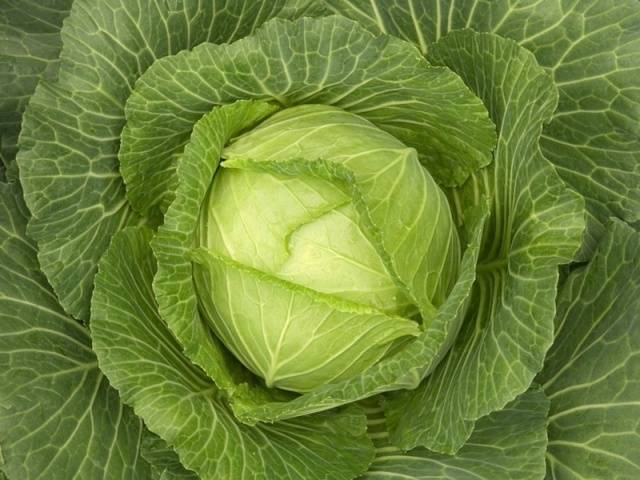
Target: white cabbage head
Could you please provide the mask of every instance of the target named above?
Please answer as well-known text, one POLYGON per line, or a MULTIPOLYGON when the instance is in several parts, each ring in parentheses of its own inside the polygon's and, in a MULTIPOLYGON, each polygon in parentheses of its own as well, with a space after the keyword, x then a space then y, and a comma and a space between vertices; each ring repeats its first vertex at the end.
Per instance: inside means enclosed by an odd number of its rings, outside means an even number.
POLYGON ((195 282, 202 311, 223 342, 250 370, 266 380, 267 385, 302 392, 352 376, 375 363, 397 345, 416 335, 445 299, 455 281, 460 259, 460 242, 445 195, 419 161, 416 151, 361 117, 335 107, 320 105, 306 105, 283 110, 228 144, 223 153, 224 162, 216 174, 201 210, 196 242, 200 248, 193 252, 195 282))

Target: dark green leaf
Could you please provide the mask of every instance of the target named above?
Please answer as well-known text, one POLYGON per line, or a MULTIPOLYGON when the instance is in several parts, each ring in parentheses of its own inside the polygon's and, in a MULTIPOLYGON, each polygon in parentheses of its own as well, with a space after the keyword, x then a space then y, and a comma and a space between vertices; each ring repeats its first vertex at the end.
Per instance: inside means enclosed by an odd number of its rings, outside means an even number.
POLYGON ((138 456, 143 425, 131 410, 121 404, 118 397, 98 368, 88 331, 78 323, 65 315, 39 269, 34 246, 25 236, 26 212, 18 187, 0 183, 0 443, 5 464, 2 468, 10 480, 68 480, 72 478, 87 479, 146 480, 149 476, 149 466, 138 456))
POLYGON ((613 221, 607 227, 607 232, 590 263, 572 273, 563 288, 558 303, 558 313, 555 324, 557 339, 550 351, 539 379, 551 401, 549 424, 548 478, 573 480, 586 479, 629 480, 640 478, 640 336, 640 233, 619 221, 613 221))

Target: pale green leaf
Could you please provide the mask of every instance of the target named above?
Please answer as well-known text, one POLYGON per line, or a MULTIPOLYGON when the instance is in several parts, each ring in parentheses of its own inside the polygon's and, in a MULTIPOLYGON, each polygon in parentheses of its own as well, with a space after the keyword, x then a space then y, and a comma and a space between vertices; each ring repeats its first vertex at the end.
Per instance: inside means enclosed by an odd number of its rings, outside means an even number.
MULTIPOLYGON (((252 377, 222 345, 219 339, 212 334, 205 320, 200 317, 192 275, 192 266, 188 254, 193 247, 202 203, 218 165, 223 146, 230 138, 251 127, 276 111, 278 107, 262 102, 247 101, 217 108, 198 122, 194 127, 193 140, 186 148, 177 169, 178 184, 175 193, 175 197, 153 242, 153 249, 158 261, 158 272, 153 286, 158 302, 159 313, 183 347, 188 358, 203 369, 216 383, 219 388, 233 395, 242 384, 252 383, 252 377)), ((264 395, 273 400, 283 398, 275 392, 265 392, 257 385, 251 396, 264 395)), ((247 388, 243 385, 239 395, 247 388)))
POLYGON ((328 409, 381 393, 403 388, 415 388, 419 383, 437 364, 457 334, 465 311, 473 282, 475 278, 474 269, 478 253, 482 227, 486 218, 486 210, 468 211, 469 243, 462 260, 461 274, 448 299, 441 307, 428 328, 413 342, 394 355, 381 361, 372 367, 348 380, 318 388, 314 391, 295 398, 284 399, 261 397, 248 400, 240 395, 235 396, 234 410, 239 417, 247 422, 270 421, 294 417, 328 409))
POLYGON ((362 117, 335 107, 320 105, 302 105, 278 112, 251 131, 238 138, 223 151, 226 167, 273 171, 287 175, 310 175, 328 180, 350 194, 353 206, 358 213, 362 230, 402 292, 419 308, 424 324, 428 324, 436 308, 444 302, 457 276, 460 257, 460 245, 447 199, 430 174, 419 162, 417 152, 362 117))
POLYGON ((204 249, 199 249, 191 252, 190 258, 194 261, 194 280, 203 315, 209 319, 216 334, 244 365, 265 380, 267 386, 298 392, 310 391, 320 386, 348 379, 379 361, 387 352, 392 342, 403 337, 417 336, 420 330, 416 322, 404 318, 391 316, 370 307, 346 301, 299 286, 226 258, 217 256, 204 249))
POLYGON ((368 240, 360 225, 359 215, 348 193, 343 190, 342 182, 335 183, 308 174, 288 175, 259 171, 247 164, 248 169, 224 168, 217 172, 201 208, 196 241, 210 252, 230 258, 242 264, 271 274, 281 279, 350 301, 370 305, 389 313, 404 315, 415 313, 416 309, 390 276, 374 245, 368 240))

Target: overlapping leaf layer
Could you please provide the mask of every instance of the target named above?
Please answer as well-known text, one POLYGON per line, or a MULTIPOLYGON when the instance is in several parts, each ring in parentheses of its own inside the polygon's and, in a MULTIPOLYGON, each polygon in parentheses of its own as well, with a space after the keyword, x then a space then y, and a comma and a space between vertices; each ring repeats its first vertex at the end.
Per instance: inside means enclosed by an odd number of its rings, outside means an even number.
POLYGON ((273 1, 223 0, 0 0, 0 480, 187 479, 538 479, 640 479, 639 381, 640 235, 640 6, 636 0, 283 0, 273 1), (261 364, 290 367, 271 372, 261 364))

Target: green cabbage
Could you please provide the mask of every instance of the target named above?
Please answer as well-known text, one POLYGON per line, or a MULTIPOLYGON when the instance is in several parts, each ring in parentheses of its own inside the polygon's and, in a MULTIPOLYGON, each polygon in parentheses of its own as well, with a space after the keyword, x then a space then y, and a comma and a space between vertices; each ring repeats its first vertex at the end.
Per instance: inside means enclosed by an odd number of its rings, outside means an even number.
POLYGON ((201 247, 193 252, 195 285, 203 313, 223 342, 247 368, 266 380, 267 386, 303 392, 350 377, 379 361, 399 338, 418 335, 419 325, 410 318, 417 315, 428 323, 449 292, 455 280, 460 259, 458 238, 446 197, 418 159, 417 153, 368 121, 334 107, 305 105, 283 110, 232 142, 223 152, 222 169, 217 172, 201 208, 196 242, 201 247))
POLYGON ((640 6, 636 0, 527 1, 295 0, 258 1, 146 0, 0 0, 0 479, 262 480, 435 479, 640 479, 640 436, 634 423, 640 412, 640 331, 636 322, 640 308, 640 6))

